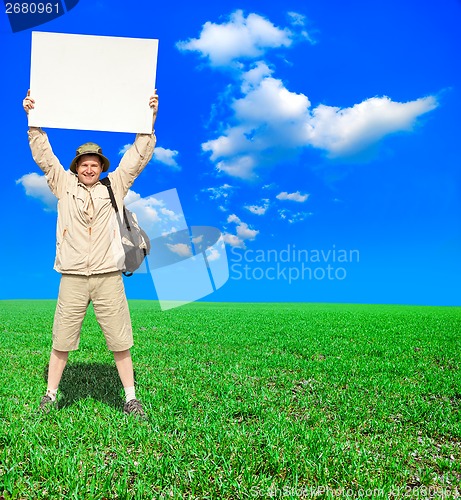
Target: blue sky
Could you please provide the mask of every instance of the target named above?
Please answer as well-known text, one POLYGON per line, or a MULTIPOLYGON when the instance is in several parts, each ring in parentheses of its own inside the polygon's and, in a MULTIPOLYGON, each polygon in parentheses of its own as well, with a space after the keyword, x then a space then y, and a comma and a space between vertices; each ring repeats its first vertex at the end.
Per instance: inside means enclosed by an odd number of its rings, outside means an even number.
MULTIPOLYGON (((459 67, 461 6, 460 1, 357 1, 217 2, 81 1, 68 13, 33 30, 55 32, 159 39, 157 78, 160 107, 156 127, 158 142, 155 157, 133 186, 132 197, 145 197, 176 188, 188 226, 214 226, 223 233, 229 267, 229 281, 205 300, 226 301, 292 301, 461 305, 459 288, 461 237, 459 118, 461 114, 461 72, 459 67)), ((6 15, 0 15, 3 110, 3 208, 4 236, 1 298, 56 298, 60 276, 53 270, 56 212, 39 170, 33 162, 27 142, 27 121, 21 105, 29 84, 31 29, 12 34, 6 15)), ((134 135, 117 133, 47 129, 54 151, 64 165, 69 165, 77 146, 86 141, 98 142, 114 164, 134 135)), ((125 280, 129 298, 156 299, 156 292, 149 275, 141 275, 125 280)), ((69 78, 80 78, 97 70, 97 63, 77 69, 69 78)))

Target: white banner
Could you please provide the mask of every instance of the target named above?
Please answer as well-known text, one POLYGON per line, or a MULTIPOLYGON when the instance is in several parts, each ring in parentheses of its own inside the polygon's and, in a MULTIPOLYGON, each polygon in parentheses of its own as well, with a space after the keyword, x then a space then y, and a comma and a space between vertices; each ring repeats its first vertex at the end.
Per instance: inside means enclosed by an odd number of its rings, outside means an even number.
POLYGON ((154 92, 155 87, 158 44, 157 39, 148 39, 36 32, 32 32, 32 39, 30 87, 31 96, 35 101, 35 108, 29 112, 29 126, 100 131, 146 133, 152 132, 152 109, 148 106, 149 98, 154 92))

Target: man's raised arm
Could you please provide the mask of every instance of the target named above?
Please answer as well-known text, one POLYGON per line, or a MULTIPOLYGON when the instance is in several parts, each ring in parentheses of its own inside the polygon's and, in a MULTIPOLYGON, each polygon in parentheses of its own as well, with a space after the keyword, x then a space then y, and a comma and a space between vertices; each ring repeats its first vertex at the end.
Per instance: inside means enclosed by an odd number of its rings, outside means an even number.
POLYGON ((153 111, 153 130, 151 134, 137 134, 134 142, 130 148, 126 151, 118 167, 113 173, 109 174, 112 182, 124 197, 136 178, 142 171, 152 158, 156 142, 156 138, 154 128, 158 111, 158 96, 155 90, 155 94, 149 98, 149 105, 153 111))
MULTIPOLYGON (((54 154, 45 131, 38 127, 29 127, 28 132, 29 143, 34 161, 46 176, 48 184, 53 193, 59 198, 59 193, 64 183, 64 177, 65 171, 58 159, 54 154)), ((23 101, 23 108, 28 116, 30 109, 34 109, 35 101, 30 95, 30 88, 26 96, 23 101)))

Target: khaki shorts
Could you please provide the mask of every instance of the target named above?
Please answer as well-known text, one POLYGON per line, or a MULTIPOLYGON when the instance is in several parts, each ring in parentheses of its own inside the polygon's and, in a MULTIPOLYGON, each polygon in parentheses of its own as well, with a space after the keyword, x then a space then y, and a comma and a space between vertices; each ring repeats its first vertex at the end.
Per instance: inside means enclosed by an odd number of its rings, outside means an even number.
POLYGON ((53 348, 60 351, 72 351, 78 349, 81 328, 89 303, 93 301, 93 306, 97 320, 104 334, 108 349, 115 352, 127 350, 133 346, 133 339, 131 321, 122 278, 121 272, 108 273, 88 276, 63 274, 61 278, 58 300, 54 319, 53 332, 53 348))

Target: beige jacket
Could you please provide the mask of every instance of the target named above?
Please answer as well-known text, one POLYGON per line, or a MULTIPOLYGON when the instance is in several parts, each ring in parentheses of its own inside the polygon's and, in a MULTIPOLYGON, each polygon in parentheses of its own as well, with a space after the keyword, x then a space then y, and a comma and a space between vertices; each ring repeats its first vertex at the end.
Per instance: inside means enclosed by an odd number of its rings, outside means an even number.
MULTIPOLYGON (((45 175, 50 189, 58 199, 58 212, 56 242, 56 256, 54 268, 58 272, 68 274, 88 275, 106 273, 124 269, 124 254, 117 219, 109 197, 107 187, 99 182, 89 188, 79 182, 77 176, 68 170, 65 170, 53 152, 46 133, 39 128, 30 127, 28 132, 29 140, 33 158, 45 175)), ((118 167, 112 172, 108 174, 119 210, 123 208, 123 200, 134 181, 152 157, 156 141, 155 133, 149 134, 138 134, 134 143, 124 155, 118 167)))

